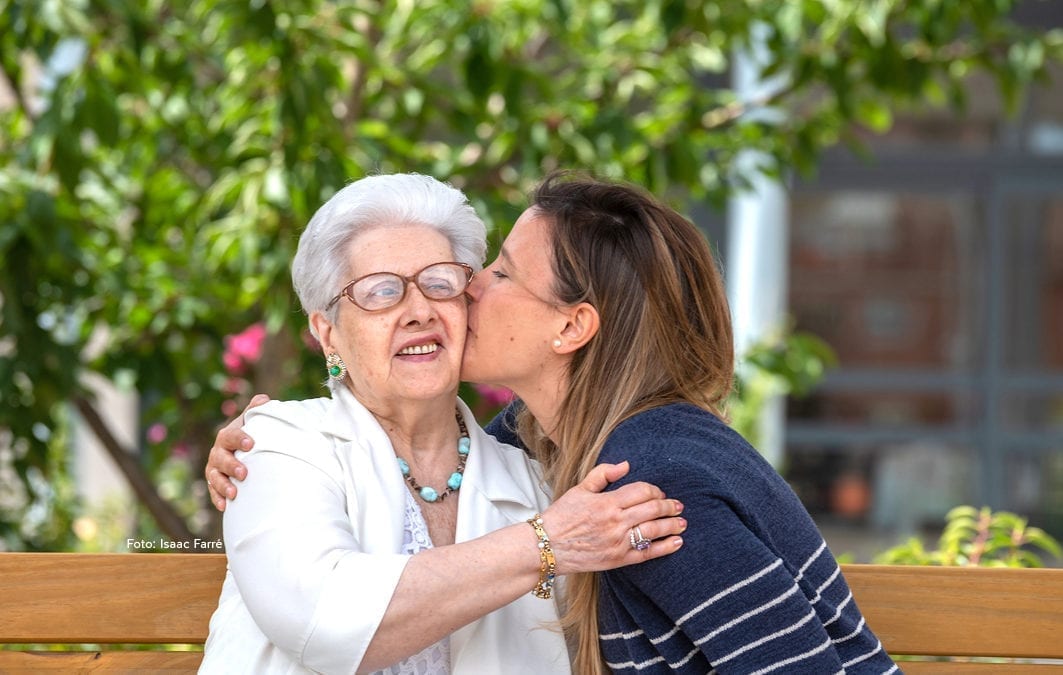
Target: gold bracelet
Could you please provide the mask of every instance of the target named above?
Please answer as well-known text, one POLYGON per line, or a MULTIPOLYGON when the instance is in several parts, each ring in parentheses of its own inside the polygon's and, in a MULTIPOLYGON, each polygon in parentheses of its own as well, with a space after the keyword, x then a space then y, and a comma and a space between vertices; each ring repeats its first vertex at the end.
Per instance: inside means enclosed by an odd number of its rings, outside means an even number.
POLYGON ((534 529, 539 540, 538 544, 541 564, 540 569, 540 578, 538 583, 532 591, 532 594, 541 599, 551 599, 556 569, 556 564, 549 537, 543 528, 541 513, 537 513, 527 521, 534 529))

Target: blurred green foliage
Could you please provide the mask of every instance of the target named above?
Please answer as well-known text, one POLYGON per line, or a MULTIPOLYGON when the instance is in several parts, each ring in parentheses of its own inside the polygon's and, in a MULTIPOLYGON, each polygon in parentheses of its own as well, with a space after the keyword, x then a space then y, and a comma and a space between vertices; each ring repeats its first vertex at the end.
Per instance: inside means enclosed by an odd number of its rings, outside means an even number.
POLYGON ((988 72, 1011 107, 1063 52, 1062 33, 1024 29, 1009 18, 1013 0, 526 0, 498 1, 298 0, 0 0, 0 196, 0 431, 0 535, 6 548, 63 548, 70 531, 25 533, 23 518, 61 502, 59 488, 64 461, 53 454, 72 408, 89 421, 100 412, 86 376, 97 375, 140 397, 140 427, 164 431, 125 448, 104 425, 92 429, 114 457, 134 451, 123 472, 166 535, 181 539, 206 527, 202 493, 159 488, 160 468, 179 460, 189 481, 197 480, 217 424, 253 390, 284 398, 317 395, 324 373, 308 345, 286 272, 299 230, 320 203, 347 182, 371 172, 420 171, 445 179, 466 190, 499 239, 521 208, 528 188, 552 167, 570 167, 633 181, 673 200, 707 200, 718 206, 746 181, 735 159, 754 150, 760 172, 811 171, 821 150, 843 141, 855 145, 862 130, 885 131, 899 106, 933 104, 963 107, 966 78, 988 72), (764 72, 775 83, 757 100, 741 100, 728 83, 733 57, 758 34, 764 72), (233 374, 223 364, 224 338, 264 320, 267 335, 261 359, 233 374), (199 504, 198 522, 169 498, 176 494, 199 504))
POLYGON ((1063 551, 1058 541, 1041 529, 1029 526, 1027 519, 1006 511, 993 511, 987 507, 957 506, 946 515, 946 525, 939 539, 937 549, 927 550, 921 540, 915 537, 876 556, 874 562, 882 564, 1003 567, 1043 567, 1041 555, 1046 553, 1058 559, 1063 557, 1063 551))
POLYGON ((836 364, 836 355, 829 345, 811 333, 789 329, 783 333, 755 344, 742 354, 736 372, 735 388, 728 406, 728 415, 731 425, 755 447, 760 447, 758 427, 759 415, 763 407, 770 399, 780 396, 806 396, 822 378, 828 368, 836 364))

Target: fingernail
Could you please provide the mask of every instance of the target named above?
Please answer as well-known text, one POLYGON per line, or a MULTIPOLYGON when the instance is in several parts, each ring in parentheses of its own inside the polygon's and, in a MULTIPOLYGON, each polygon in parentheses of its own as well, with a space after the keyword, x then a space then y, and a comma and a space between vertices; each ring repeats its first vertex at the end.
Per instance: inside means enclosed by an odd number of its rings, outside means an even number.
POLYGON ((680 518, 681 531, 685 531, 687 527, 687 522, 684 518, 680 518))
POLYGON ((244 480, 246 476, 246 469, 242 467, 237 467, 234 472, 236 476, 240 480, 244 480))
POLYGON ((674 548, 678 548, 682 546, 684 542, 682 538, 683 537, 675 537, 672 543, 674 548))
POLYGON ((231 487, 230 487, 226 489, 226 496, 230 499, 234 499, 235 497, 235 489, 231 487))
POLYGON ((684 507, 683 503, 677 500, 674 500, 676 512, 677 515, 683 511, 684 507))
POLYGON ((250 449, 252 446, 252 440, 246 436, 241 439, 240 444, 243 449, 250 449))

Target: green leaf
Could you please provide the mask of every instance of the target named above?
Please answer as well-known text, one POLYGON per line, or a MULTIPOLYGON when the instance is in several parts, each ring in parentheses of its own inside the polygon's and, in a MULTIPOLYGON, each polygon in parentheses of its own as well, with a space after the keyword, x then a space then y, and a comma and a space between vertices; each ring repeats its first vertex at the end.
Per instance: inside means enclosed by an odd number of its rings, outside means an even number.
MULTIPOLYGON (((1 339, 36 348, 19 350, 19 389, 13 365, 0 361, 0 426, 11 430, 31 465, 53 483, 60 472, 26 420, 42 420, 61 438, 53 409, 83 375, 134 380, 144 405, 144 423, 165 418, 175 443, 208 449, 225 394, 224 338, 261 319, 292 343, 252 375, 298 397, 319 395, 319 357, 301 344, 306 321, 292 295, 286 270, 299 233, 318 206, 348 181, 375 171, 423 171, 463 184, 489 224, 512 222, 529 187, 551 166, 580 168, 642 183, 654 191, 725 205, 728 195, 756 176, 813 175, 822 152, 843 141, 857 148, 864 130, 887 131, 899 110, 922 101, 962 108, 971 77, 989 74, 1006 100, 1021 102, 1033 77, 1050 78, 1063 56, 1063 32, 1019 26, 1010 15, 1011 2, 739 2, 527 0, 459 6, 440 0, 371 6, 313 0, 286 3, 33 2, 10 0, 0 12, 0 64, 6 77, 25 86, 63 40, 81 39, 89 51, 82 67, 42 92, 39 109, 0 109, 0 247, 4 254, 0 293, 34 299, 24 307, 4 303, 1 339), (783 84, 772 103, 781 119, 757 117, 760 100, 745 101, 725 77, 732 55, 755 43, 765 71, 783 84), (66 310, 72 325, 63 342, 36 326, 41 312, 66 310), (86 348, 93 333, 108 336, 89 359, 86 348), (747 151, 766 158, 756 166, 737 163, 747 151)), ((827 345, 790 330, 747 358, 734 418, 751 420, 771 392, 808 395, 835 361, 827 345)), ((973 511, 964 523, 951 525, 947 551, 908 551, 921 564, 958 562, 980 516, 973 511)), ((171 475, 160 447, 142 457, 149 472, 171 475)), ((1029 548, 1039 551, 1035 529, 1025 529, 1029 548)), ((0 532, 18 532, 8 523, 0 513, 0 532)))
POLYGON ((966 505, 962 505, 953 508, 947 512, 945 517, 946 521, 952 521, 961 518, 969 519, 973 521, 977 520, 979 514, 978 510, 971 506, 966 505))
POLYGON ((890 108, 882 102, 869 99, 864 99, 859 102, 855 110, 857 120, 873 131, 880 133, 884 133, 892 127, 893 120, 890 108))

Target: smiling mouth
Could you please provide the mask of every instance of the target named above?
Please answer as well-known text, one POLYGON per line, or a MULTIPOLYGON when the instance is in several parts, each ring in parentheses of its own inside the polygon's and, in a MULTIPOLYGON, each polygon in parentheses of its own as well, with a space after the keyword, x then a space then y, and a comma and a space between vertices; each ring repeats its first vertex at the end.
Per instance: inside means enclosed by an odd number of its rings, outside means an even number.
POLYGON ((410 346, 403 349, 398 352, 398 355, 423 355, 433 353, 438 350, 440 345, 434 342, 427 344, 410 346))

